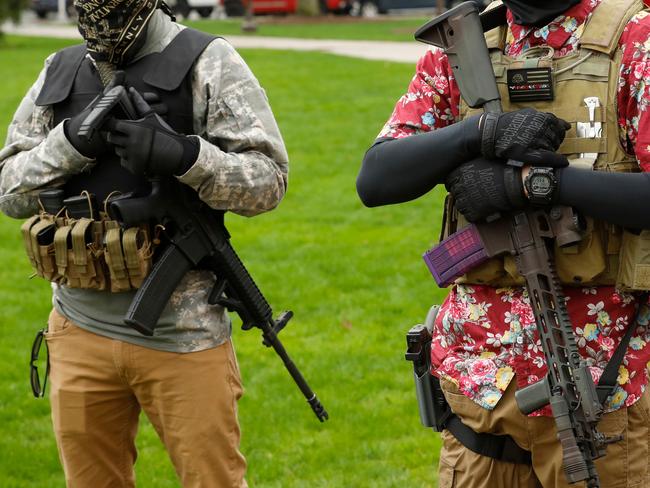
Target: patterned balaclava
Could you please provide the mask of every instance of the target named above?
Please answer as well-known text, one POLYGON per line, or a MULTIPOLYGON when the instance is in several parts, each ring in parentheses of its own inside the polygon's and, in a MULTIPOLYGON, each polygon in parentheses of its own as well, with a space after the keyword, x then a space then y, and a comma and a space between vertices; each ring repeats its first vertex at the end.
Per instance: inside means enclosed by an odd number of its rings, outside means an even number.
POLYGON ((78 13, 78 29, 85 41, 88 52, 97 62, 106 63, 119 67, 125 66, 137 53, 142 46, 146 38, 147 24, 154 12, 160 5, 161 0, 74 0, 74 5, 78 13))
POLYGON ((572 7, 580 3, 582 0, 505 0, 503 2, 512 13, 516 24, 521 25, 529 25, 538 27, 542 27, 548 24, 554 19, 572 7))

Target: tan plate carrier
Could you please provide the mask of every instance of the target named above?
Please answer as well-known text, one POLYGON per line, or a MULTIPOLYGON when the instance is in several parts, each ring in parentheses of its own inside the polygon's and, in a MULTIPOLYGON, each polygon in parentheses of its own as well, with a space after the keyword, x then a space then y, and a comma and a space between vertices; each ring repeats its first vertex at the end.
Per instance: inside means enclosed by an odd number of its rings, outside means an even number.
MULTIPOLYGON (((504 112, 529 107, 552 113, 572 124, 558 152, 566 155, 573 164, 599 171, 639 172, 637 160, 623 148, 620 141, 616 100, 618 77, 622 54, 617 45, 626 23, 644 8, 642 0, 606 0, 600 4, 584 27, 577 52, 555 59, 537 47, 525 52, 518 59, 504 55, 507 27, 501 27, 485 33, 499 90, 501 94, 504 112), (555 100, 518 104, 509 102, 507 82, 507 69, 523 67, 551 67, 554 75, 555 100), (576 123, 601 123, 602 132, 594 138, 578 137, 576 123), (601 106, 591 114, 584 100, 589 97, 598 97, 601 106), (580 157, 586 154, 594 154, 590 157, 580 157)), ((617 285, 622 290, 650 290, 650 231, 635 233, 588 218, 587 232, 583 240, 577 245, 566 248, 556 248, 555 257, 559 277, 563 284, 579 286, 617 285)), ((523 278, 518 274, 513 257, 507 256, 493 259, 459 279, 459 283, 505 286, 524 285, 523 278)), ((442 239, 468 224, 455 208, 451 197, 447 197, 442 239)), ((480 112, 470 108, 462 101, 460 115, 462 119, 480 112)), ((499 5, 501 1, 490 4, 489 9, 499 5)))

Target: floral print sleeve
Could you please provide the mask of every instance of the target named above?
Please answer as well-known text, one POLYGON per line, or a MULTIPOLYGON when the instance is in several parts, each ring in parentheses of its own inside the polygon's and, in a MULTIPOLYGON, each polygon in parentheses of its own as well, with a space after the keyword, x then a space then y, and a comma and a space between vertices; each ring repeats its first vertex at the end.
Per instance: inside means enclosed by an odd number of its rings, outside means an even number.
POLYGON ((622 62, 620 70, 618 94, 617 98, 620 134, 623 145, 629 152, 635 154, 643 171, 650 171, 650 91, 650 13, 643 11, 635 16, 627 25, 621 38, 620 45, 622 52, 622 62))
POLYGON ((417 133, 430 131, 450 125, 458 119, 460 99, 460 94, 446 55, 440 49, 433 49, 424 54, 417 63, 416 72, 410 83, 407 91, 397 102, 391 116, 379 134, 377 138, 403 138, 417 133))

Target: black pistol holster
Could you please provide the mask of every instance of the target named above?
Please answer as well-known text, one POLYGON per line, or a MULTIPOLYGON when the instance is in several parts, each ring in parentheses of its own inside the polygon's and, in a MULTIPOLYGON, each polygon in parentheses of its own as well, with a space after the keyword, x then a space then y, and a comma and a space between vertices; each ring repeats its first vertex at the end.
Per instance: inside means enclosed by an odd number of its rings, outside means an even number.
POLYGON ((411 328, 407 334, 407 348, 405 359, 413 362, 416 392, 421 422, 426 427, 432 427, 437 433, 446 429, 464 446, 477 454, 490 457, 501 461, 519 464, 531 464, 531 453, 519 447, 510 436, 478 433, 463 424, 459 417, 454 414, 447 402, 441 387, 439 378, 431 374, 431 360, 430 356, 433 326, 439 310, 439 306, 433 306, 429 311, 424 325, 420 324, 411 328))

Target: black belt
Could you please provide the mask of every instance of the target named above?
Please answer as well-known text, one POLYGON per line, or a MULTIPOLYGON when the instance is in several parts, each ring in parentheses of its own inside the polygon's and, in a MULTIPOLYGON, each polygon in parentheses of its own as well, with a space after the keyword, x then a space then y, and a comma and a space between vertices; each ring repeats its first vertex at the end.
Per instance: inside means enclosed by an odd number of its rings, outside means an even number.
POLYGON ((458 416, 452 414, 447 420, 444 427, 464 446, 477 454, 489 457, 500 461, 518 464, 532 465, 531 453, 517 445, 511 436, 507 435, 498 435, 486 433, 478 433, 462 423, 458 416))

